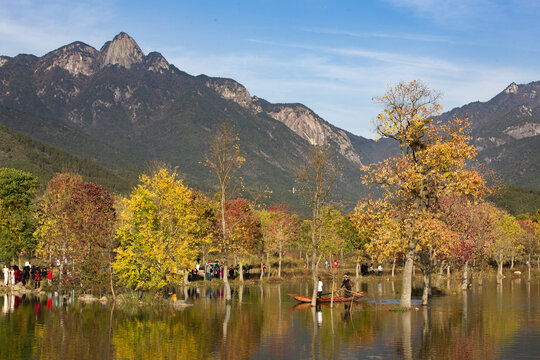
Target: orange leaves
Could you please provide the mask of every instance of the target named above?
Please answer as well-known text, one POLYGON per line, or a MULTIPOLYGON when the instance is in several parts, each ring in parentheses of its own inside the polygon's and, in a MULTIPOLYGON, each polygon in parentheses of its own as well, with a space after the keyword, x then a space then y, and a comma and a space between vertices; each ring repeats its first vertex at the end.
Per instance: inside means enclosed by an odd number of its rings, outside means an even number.
POLYGON ((430 89, 420 81, 413 81, 408 83, 402 82, 387 91, 383 97, 374 99, 383 105, 384 109, 377 117, 376 128, 378 135, 391 138, 399 142, 401 150, 401 154, 365 168, 364 184, 379 186, 383 192, 381 202, 357 207, 355 211, 355 225, 360 232, 368 232, 371 239, 370 248, 374 255, 379 256, 395 251, 405 251, 405 247, 427 251, 430 255, 448 253, 448 245, 455 239, 455 234, 439 218, 439 200, 448 195, 465 196, 476 199, 486 191, 485 182, 479 173, 466 167, 468 161, 474 159, 476 152, 475 148, 467 142, 471 139, 468 135, 469 124, 468 119, 454 119, 444 123, 434 118, 442 109, 438 101, 440 94, 430 89))

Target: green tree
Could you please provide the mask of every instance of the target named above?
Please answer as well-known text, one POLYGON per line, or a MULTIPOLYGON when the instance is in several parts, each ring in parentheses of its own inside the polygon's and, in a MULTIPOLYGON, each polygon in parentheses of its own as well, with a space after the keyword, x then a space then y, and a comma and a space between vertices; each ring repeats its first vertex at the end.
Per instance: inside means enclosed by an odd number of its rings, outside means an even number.
POLYGON ((36 223, 34 215, 34 197, 39 186, 38 179, 29 173, 14 169, 8 168, 0 168, 0 261, 8 262, 14 260, 21 252, 25 252, 29 256, 34 252, 37 242, 33 235, 36 223))

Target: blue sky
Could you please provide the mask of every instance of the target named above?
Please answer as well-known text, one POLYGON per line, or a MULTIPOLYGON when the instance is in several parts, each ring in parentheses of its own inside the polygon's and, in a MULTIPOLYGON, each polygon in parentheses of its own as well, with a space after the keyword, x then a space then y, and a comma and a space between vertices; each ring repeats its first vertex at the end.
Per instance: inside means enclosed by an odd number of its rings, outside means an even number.
POLYGON ((372 102, 372 97, 382 95, 387 87, 403 80, 420 79, 443 93, 442 103, 446 111, 473 101, 487 101, 512 82, 523 83, 540 80, 540 0, 407 0, 353 1, 291 0, 211 1, 207 0, 175 1, 126 1, 0 0, 0 54, 13 56, 23 52, 40 56, 63 45, 79 40, 98 48, 122 31, 132 35, 144 52, 159 51, 174 65, 188 73, 233 78, 246 86, 250 93, 272 102, 302 102, 331 123, 359 135, 374 138, 371 125, 381 107, 372 102))

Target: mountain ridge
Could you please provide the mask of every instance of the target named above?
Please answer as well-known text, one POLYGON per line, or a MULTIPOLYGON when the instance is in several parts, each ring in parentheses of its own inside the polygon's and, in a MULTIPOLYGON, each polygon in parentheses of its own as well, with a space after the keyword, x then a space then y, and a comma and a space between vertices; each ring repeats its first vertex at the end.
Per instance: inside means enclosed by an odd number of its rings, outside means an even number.
MULTIPOLYGON (((133 38, 121 32, 98 50, 80 41, 73 42, 39 57, 24 54, 13 57, 0 57, 0 123, 68 152, 85 157, 108 168, 136 167, 141 169, 155 161, 165 161, 179 168, 188 181, 198 187, 210 190, 214 187, 211 173, 203 164, 210 143, 221 123, 228 122, 235 127, 248 162, 239 172, 245 185, 251 189, 272 186, 274 201, 292 200, 298 208, 301 200, 290 193, 295 184, 294 171, 305 162, 311 144, 327 144, 334 151, 343 170, 337 185, 338 197, 349 210, 367 191, 361 183, 362 167, 386 158, 397 151, 397 145, 387 138, 376 141, 358 136, 332 125, 303 104, 295 103, 274 104, 251 94, 246 87, 232 79, 190 75, 171 65, 158 51, 144 54, 133 38)), ((537 82, 525 85, 511 84, 487 103, 474 102, 452 110, 442 115, 443 119, 455 116, 467 116, 471 118, 473 140, 479 149, 479 160, 498 171, 510 185, 524 185, 532 189, 540 189, 536 176, 538 169, 534 162, 540 152, 536 144, 540 113, 537 82), (529 159, 517 163, 515 144, 521 153, 530 152, 529 159)))

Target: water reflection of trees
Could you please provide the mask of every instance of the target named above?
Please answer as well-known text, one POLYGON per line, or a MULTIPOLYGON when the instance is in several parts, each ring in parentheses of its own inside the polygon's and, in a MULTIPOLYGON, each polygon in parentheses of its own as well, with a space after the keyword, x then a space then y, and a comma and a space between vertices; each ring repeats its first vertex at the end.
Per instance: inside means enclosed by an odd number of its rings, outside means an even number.
MULTIPOLYGON (((197 358, 247 359, 253 357, 289 358, 295 354, 302 358, 336 358, 360 355, 358 348, 385 357, 445 359, 494 358, 500 354, 501 344, 523 329, 523 325, 538 326, 536 302, 529 298, 537 296, 540 289, 537 284, 532 285, 508 280, 499 288, 486 285, 458 294, 437 299, 432 307, 423 307, 406 313, 391 311, 392 305, 381 305, 363 301, 349 307, 337 303, 333 310, 328 306, 321 306, 322 323, 318 324, 316 309, 290 311, 294 303, 286 295, 289 291, 286 284, 269 285, 262 288, 246 286, 235 290, 232 305, 227 305, 219 289, 212 288, 208 293, 201 288, 194 308, 184 311, 176 311, 167 307, 146 308, 94 305, 50 306, 46 298, 25 297, 18 300, 18 306, 12 311, 9 303, 0 319, 0 358, 54 358, 101 359, 134 358, 140 359, 197 358)), ((383 297, 391 294, 391 284, 383 284, 383 297)), ((377 294, 375 283, 375 291, 370 284, 370 292, 377 294)))
POLYGON ((497 289, 490 289, 490 291, 482 291, 478 289, 465 291, 459 296, 445 298, 447 305, 447 309, 431 308, 423 310, 422 341, 418 358, 443 359, 488 359, 495 358, 499 347, 503 340, 510 337, 518 331, 523 320, 519 313, 508 307, 515 302, 522 301, 509 289, 505 289, 499 285, 497 289), (452 311, 458 307, 459 311, 452 311))

